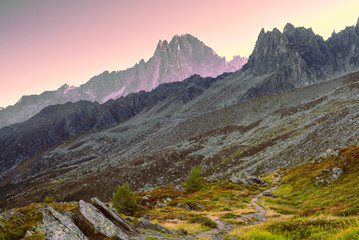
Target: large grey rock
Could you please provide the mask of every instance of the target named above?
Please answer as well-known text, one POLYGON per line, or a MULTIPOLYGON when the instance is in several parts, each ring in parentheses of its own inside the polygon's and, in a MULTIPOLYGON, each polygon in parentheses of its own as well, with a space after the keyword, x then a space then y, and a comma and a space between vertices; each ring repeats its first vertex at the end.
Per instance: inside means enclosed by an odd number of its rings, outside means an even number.
POLYGON ((163 226, 157 223, 156 222, 155 227, 156 229, 160 231, 165 231, 163 232, 171 233, 171 231, 163 226))
POLYGON ((268 191, 264 191, 263 194, 264 196, 273 197, 271 198, 276 198, 276 195, 275 194, 268 191))
POLYGON ((128 233, 135 233, 136 231, 134 227, 129 223, 113 209, 111 208, 109 208, 97 198, 92 198, 91 200, 94 206, 99 210, 106 216, 110 219, 118 226, 128 233))
POLYGON ((340 177, 344 171, 340 168, 338 167, 334 167, 332 171, 333 173, 330 177, 331 181, 333 181, 340 177))
POLYGON ((102 213, 97 208, 92 205, 81 200, 79 202, 79 209, 82 215, 93 225, 95 229, 103 234, 108 237, 117 237, 122 240, 129 240, 130 238, 123 230, 111 221, 102 213))
POLYGON ((265 186, 269 185, 269 183, 263 180, 261 177, 257 176, 246 176, 245 178, 249 185, 256 186, 265 186))
POLYGON ((147 220, 143 218, 140 218, 139 226, 146 229, 152 229, 156 226, 154 224, 147 220))
POLYGON ((328 158, 338 156, 339 152, 337 149, 336 151, 332 149, 328 149, 326 152, 322 153, 319 157, 326 158, 324 159, 328 158))
POLYGON ((43 218, 43 222, 45 230, 45 238, 50 240, 67 239, 75 239, 73 240, 79 239, 83 240, 88 239, 75 224, 72 219, 69 213, 67 215, 59 213, 49 206, 45 206, 42 210, 43 218))

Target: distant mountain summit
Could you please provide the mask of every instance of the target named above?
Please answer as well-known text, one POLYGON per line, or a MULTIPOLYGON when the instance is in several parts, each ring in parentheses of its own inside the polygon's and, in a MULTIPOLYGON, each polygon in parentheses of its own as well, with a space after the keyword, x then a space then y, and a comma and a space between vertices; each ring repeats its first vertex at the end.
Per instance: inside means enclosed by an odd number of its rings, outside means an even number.
POLYGON ((47 91, 39 95, 23 96, 16 104, 5 109, 0 114, 0 127, 15 123, 21 122, 28 119, 45 107, 51 105, 82 100, 96 101, 100 103, 104 103, 110 99, 115 99, 133 92, 137 92, 143 90, 149 91, 155 88, 162 83, 181 81, 194 74, 198 74, 205 77, 215 77, 225 72, 233 72, 238 70, 246 63, 247 59, 239 56, 234 57, 232 61, 227 62, 225 58, 219 56, 210 48, 197 38, 189 34, 183 35, 175 35, 170 42, 160 40, 152 57, 146 62, 142 59, 139 63, 132 67, 122 71, 104 72, 92 78, 87 82, 79 87, 72 87, 67 84, 63 85, 57 91, 47 91))

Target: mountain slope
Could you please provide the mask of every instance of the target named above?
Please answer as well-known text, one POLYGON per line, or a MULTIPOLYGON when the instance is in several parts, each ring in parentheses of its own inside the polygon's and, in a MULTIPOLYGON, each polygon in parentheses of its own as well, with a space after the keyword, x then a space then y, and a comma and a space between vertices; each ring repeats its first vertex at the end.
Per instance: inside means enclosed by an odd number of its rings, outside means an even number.
POLYGON ((22 161, 35 155, 45 149, 76 135, 108 128, 114 125, 125 121, 133 117, 142 111, 147 111, 160 102, 164 100, 176 101, 184 104, 199 95, 214 82, 221 79, 226 75, 216 78, 203 78, 198 75, 193 75, 192 77, 182 82, 169 83, 161 85, 151 92, 142 91, 138 93, 133 93, 115 100, 111 100, 102 105, 96 102, 82 101, 60 105, 55 105, 46 107, 39 113, 30 119, 22 123, 13 125, 0 129, 0 144, 1 148, 0 165, 0 169, 1 173, 7 172, 15 167, 22 161))
MULTIPOLYGON (((1 199, 4 204, 18 204, 38 198, 43 194, 55 191, 59 198, 68 200, 91 197, 94 193, 105 198, 110 198, 114 185, 129 183, 133 189, 145 189, 164 184, 179 183, 193 165, 203 165, 204 175, 209 178, 237 177, 268 172, 284 166, 295 165, 322 151, 330 144, 345 144, 357 134, 353 130, 358 122, 357 114, 358 104, 358 72, 326 81, 328 72, 339 75, 348 70, 331 66, 332 59, 316 55, 310 50, 324 44, 320 37, 313 36, 307 44, 302 44, 303 39, 298 36, 290 42, 279 30, 267 33, 261 33, 255 49, 243 71, 225 74, 216 78, 205 78, 194 76, 182 82, 161 85, 150 93, 141 92, 102 104, 83 102, 49 107, 26 122, 9 126, 0 130, 1 174, 2 181, 0 187, 1 199), (293 65, 298 73, 303 72, 301 66, 306 67, 305 75, 299 75, 295 78, 283 71, 293 65), (264 85, 268 87, 259 89, 264 96, 248 99, 248 92, 264 85), (52 109, 57 112, 54 119, 45 114, 52 109), (57 188, 47 186, 50 179, 57 188), (306 77, 311 77, 316 84, 311 84, 306 77), (296 45, 292 49, 289 43, 294 41, 296 45), (320 134, 327 135, 324 143, 320 134), (312 58, 318 59, 308 66, 312 58), (34 186, 30 192, 26 189, 30 186, 34 186), (98 189, 98 184, 107 188, 98 189), (298 88, 287 92, 281 91, 298 88), (17 193, 24 197, 19 199, 17 193)), ((294 29, 288 24, 285 32, 303 32, 304 36, 312 36, 312 31, 300 28, 294 29)))
POLYGON ((166 99, 150 109, 141 112, 127 121, 108 129, 71 138, 31 158, 21 162, 14 170, 3 172, 0 190, 3 204, 20 205, 25 202, 39 200, 50 194, 55 195, 61 200, 71 200, 88 199, 95 195, 105 199, 109 198, 118 184, 130 184, 132 189, 146 189, 165 184, 174 184, 182 181, 193 165, 200 165, 203 170, 203 175, 210 179, 239 178, 248 175, 270 172, 285 166, 295 165, 321 153, 332 145, 338 146, 346 144, 356 137, 356 132, 351 130, 358 124, 357 112, 358 108, 358 87, 359 75, 356 73, 337 79, 297 90, 255 99, 208 112, 188 111, 198 104, 202 104, 214 86, 232 76, 222 79, 184 105, 179 101, 172 99, 166 99), (100 189, 96 186, 107 186, 100 189))
POLYGON ((202 42, 193 36, 188 34, 180 36, 175 35, 169 43, 165 40, 159 42, 153 56, 146 63, 143 59, 137 64, 131 68, 121 71, 105 72, 92 78, 87 82, 79 87, 71 87, 66 84, 55 91, 47 91, 39 95, 24 96, 13 106, 8 107, 0 112, 0 127, 26 120, 33 116, 46 106, 82 100, 96 101, 100 103, 104 103, 110 99, 115 99, 121 96, 125 96, 133 92, 137 92, 142 90, 149 91, 155 88, 162 83, 181 81, 194 74, 198 74, 205 77, 208 76, 215 77, 225 72, 234 72, 241 68, 246 62, 246 58, 236 57, 230 62, 219 56, 202 42))

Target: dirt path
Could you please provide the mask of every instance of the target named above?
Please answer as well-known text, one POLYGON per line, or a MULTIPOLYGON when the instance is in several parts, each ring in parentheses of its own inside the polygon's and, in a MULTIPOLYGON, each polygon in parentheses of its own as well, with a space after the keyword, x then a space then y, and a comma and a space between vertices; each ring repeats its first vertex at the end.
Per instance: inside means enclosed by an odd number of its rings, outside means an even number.
MULTIPOLYGON (((261 206, 257 203, 259 199, 264 193, 268 192, 268 193, 274 190, 279 187, 278 183, 282 175, 278 175, 272 182, 273 186, 269 189, 262 192, 252 197, 251 202, 257 212, 253 213, 242 214, 240 218, 241 219, 249 223, 250 224, 258 223, 264 221, 265 221, 266 210, 261 206)), ((214 220, 217 224, 217 228, 211 230, 207 232, 201 233, 197 235, 196 234, 196 238, 210 237, 213 239, 222 239, 223 237, 223 233, 231 230, 231 226, 225 225, 222 221, 218 220, 214 220)))
POLYGON ((257 212, 253 213, 242 214, 240 218, 248 223, 257 223, 263 221, 265 221, 266 217, 265 219, 266 212, 264 208, 257 203, 259 198, 265 193, 267 192, 268 193, 274 190, 279 186, 278 182, 281 177, 282 176, 278 174, 278 176, 273 180, 272 184, 274 185, 273 187, 258 194, 253 196, 251 202, 257 212))
POLYGON ((213 239, 221 239, 224 237, 219 235, 223 235, 223 233, 228 231, 231 230, 231 227, 227 225, 226 225, 220 220, 215 220, 213 221, 217 223, 217 228, 211 230, 206 232, 201 233, 197 235, 196 234, 196 238, 199 238, 210 237, 213 239))

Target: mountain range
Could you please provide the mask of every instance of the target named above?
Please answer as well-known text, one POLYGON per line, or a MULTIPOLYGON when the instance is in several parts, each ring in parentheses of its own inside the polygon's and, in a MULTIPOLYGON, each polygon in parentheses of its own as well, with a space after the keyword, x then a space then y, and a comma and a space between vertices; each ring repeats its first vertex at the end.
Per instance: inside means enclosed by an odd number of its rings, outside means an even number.
POLYGON ((133 92, 138 92, 142 90, 149 91, 155 88, 162 83, 180 81, 194 74, 198 74, 202 76, 210 76, 215 77, 225 72, 233 72, 239 70, 247 61, 246 57, 235 56, 232 61, 227 62, 225 58, 220 57, 209 47, 192 35, 188 34, 180 36, 175 35, 169 43, 165 40, 159 42, 153 55, 146 63, 143 59, 137 64, 131 68, 122 71, 104 72, 92 78, 87 82, 78 87, 75 87, 65 84, 55 91, 47 91, 39 95, 24 96, 13 106, 8 107, 0 112, 0 127, 24 121, 36 114, 46 106, 70 102, 76 102, 80 100, 96 101, 100 103, 104 103, 111 99, 115 99, 121 96, 125 96, 133 92))
MULTIPOLYGON (((345 146, 358 136, 354 130, 358 124, 359 54, 359 20, 356 25, 347 28, 325 40, 308 29, 287 24, 281 33, 277 28, 267 32, 261 31, 252 54, 242 69, 233 73, 225 73, 216 77, 204 77, 194 75, 180 82, 163 83, 150 92, 140 91, 103 103, 84 101, 48 106, 28 120, 0 129, 0 199, 1 207, 17 206, 41 200, 47 195, 54 195, 59 201, 88 200, 95 195, 108 200, 118 184, 129 184, 134 190, 143 190, 166 184, 172 185, 181 182, 193 166, 200 166, 206 179, 237 178, 271 172, 284 167, 296 165, 320 154, 332 145, 345 146)), ((169 51, 172 40, 169 44, 162 42, 157 47, 155 55, 169 51)))

